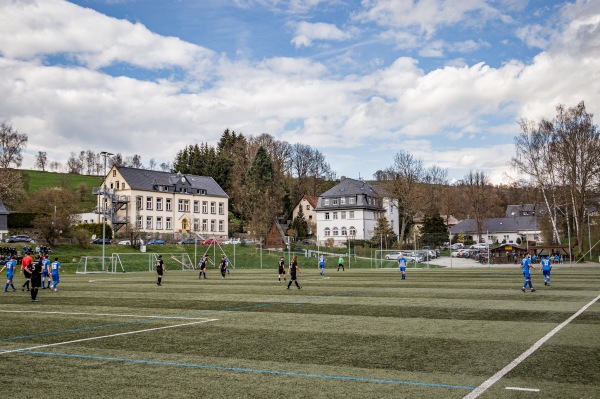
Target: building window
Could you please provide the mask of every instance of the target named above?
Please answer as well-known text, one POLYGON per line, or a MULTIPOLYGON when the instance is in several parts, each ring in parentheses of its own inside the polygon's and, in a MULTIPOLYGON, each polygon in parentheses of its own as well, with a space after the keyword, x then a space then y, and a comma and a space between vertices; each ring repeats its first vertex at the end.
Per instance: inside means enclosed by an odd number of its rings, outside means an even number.
POLYGON ((207 219, 203 219, 202 222, 202 231, 207 231, 208 222, 207 219))
POLYGON ((352 236, 356 236, 356 229, 354 227, 350 227, 349 232, 351 237, 352 236))
POLYGON ((156 229, 158 230, 162 230, 163 226, 162 225, 162 217, 157 217, 156 220, 156 229))
POLYGON ((152 218, 151 216, 147 216, 146 219, 146 228, 147 230, 151 230, 152 228, 152 218))
POLYGON ((117 169, 113 170, 113 177, 116 177, 116 170, 117 169))
POLYGON ((156 210, 158 211, 162 211, 162 198, 157 198, 156 201, 156 210))
POLYGON ((324 233, 325 236, 327 237, 331 235, 331 232, 329 228, 325 228, 324 233))
POLYGON ((338 228, 333 228, 332 231, 333 236, 338 236, 339 230, 338 232, 338 228))
POLYGON ((116 189, 119 190, 119 181, 116 181, 116 189))
POLYGON ((203 214, 207 214, 208 212, 208 203, 207 201, 203 201, 202 204, 202 212, 203 214))
POLYGON ((146 209, 150 210, 153 209, 152 206, 152 197, 147 197, 146 200, 146 209))
POLYGON ((306 205, 306 210, 311 210, 311 209, 310 205, 306 205))
POLYGON ((179 201, 178 199, 178 210, 179 212, 183 212, 184 208, 184 200, 180 199, 179 201))
POLYGON ((330 204, 330 200, 328 199, 324 199, 324 205, 328 206, 330 204))
POLYGON ((341 235, 343 236, 347 236, 347 231, 346 227, 342 227, 341 230, 341 235))
POLYGON ((190 201, 188 200, 184 200, 184 210, 185 212, 189 212, 190 210, 190 201))
POLYGON ((223 202, 219 202, 218 207, 220 216, 221 215, 225 214, 224 213, 224 204, 223 202))
POLYGON ((165 205, 166 211, 171 211, 171 199, 166 199, 165 205))
POLYGON ((210 224, 210 231, 213 232, 215 231, 215 220, 213 219, 211 219, 210 224))
POLYGON ((326 212, 325 215, 325 220, 329 220, 330 219, 330 215, 329 212, 326 212))
MULTIPOLYGON (((142 205, 143 197, 141 196, 137 196, 136 199, 136 209, 139 210, 137 211, 142 210, 142 205)), ((140 227, 141 229, 141 226, 140 227)))
POLYGON ((136 219, 136 227, 139 229, 143 228, 142 227, 142 216, 140 215, 138 215, 136 219))
POLYGON ((199 201, 194 201, 194 213, 198 213, 199 211, 199 201))
POLYGON ((218 223, 218 230, 219 232, 223 232, 224 230, 224 224, 223 220, 219 220, 218 223))
POLYGON ((211 202, 210 209, 210 213, 212 214, 216 214, 216 204, 215 202, 211 202))
POLYGON ((338 212, 333 212, 333 219, 336 220, 338 219, 338 212))
POLYGON ((351 204, 355 204, 355 198, 352 197, 348 199, 348 203, 351 204))
POLYGON ((193 223, 193 227, 194 231, 198 231, 199 227, 199 219, 194 219, 193 223))
POLYGON ((171 218, 169 217, 167 217, 166 220, 166 224, 165 228, 168 230, 171 230, 172 228, 171 218))
POLYGON ((340 204, 343 205, 346 203, 346 198, 340 198, 340 204))
POLYGON ((341 219, 346 219, 346 213, 345 211, 341 211, 341 219))
POLYGON ((336 198, 332 200, 333 204, 334 205, 338 205, 338 199, 336 198))
POLYGON ((349 217, 350 219, 354 219, 354 211, 349 211, 349 217))

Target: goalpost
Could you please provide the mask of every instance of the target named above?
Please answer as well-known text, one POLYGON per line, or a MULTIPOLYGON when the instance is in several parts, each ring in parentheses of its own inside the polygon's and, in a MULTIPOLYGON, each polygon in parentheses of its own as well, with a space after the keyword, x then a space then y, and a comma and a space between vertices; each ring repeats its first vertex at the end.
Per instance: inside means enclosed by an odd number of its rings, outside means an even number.
MULTIPOLYGON (((91 273, 105 273, 155 271, 156 269, 155 265, 158 258, 159 253, 114 253, 110 256, 104 257, 104 270, 102 267, 102 257, 92 256, 84 256, 79 259, 76 273, 82 274, 91 273)), ((188 270, 195 269, 194 265, 190 257, 187 253, 162 253, 167 270, 188 270)))

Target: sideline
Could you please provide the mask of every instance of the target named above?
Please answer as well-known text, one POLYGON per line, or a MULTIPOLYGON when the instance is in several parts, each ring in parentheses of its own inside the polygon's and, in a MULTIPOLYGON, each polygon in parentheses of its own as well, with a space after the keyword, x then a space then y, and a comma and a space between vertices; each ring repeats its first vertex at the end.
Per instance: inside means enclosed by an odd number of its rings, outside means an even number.
POLYGON ((469 394, 462 399, 474 399, 479 397, 484 392, 532 354, 557 333, 596 302, 600 299, 600 295, 599 295, 578 311, 539 340, 532 346, 518 357, 494 375, 484 382, 469 394))

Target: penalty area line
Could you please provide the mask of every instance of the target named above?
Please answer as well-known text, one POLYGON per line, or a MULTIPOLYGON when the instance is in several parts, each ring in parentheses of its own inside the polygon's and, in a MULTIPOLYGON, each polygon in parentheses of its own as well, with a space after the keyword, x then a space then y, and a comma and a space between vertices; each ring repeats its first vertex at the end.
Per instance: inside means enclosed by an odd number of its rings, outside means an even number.
POLYGON ((37 349, 57 346, 89 341, 108 338, 142 333, 173 328, 183 327, 188 326, 205 323, 216 321, 219 319, 205 319, 205 320, 168 326, 159 327, 140 330, 126 332, 86 338, 74 340, 55 343, 49 344, 39 345, 31 347, 12 350, 0 350, 0 355, 11 353, 20 352, 25 352, 37 349))
POLYGON ((540 389, 529 388, 513 387, 507 387, 504 389, 509 390, 523 391, 530 392, 540 392, 540 389))
POLYGON ((566 326, 600 299, 600 295, 599 295, 584 306, 578 311, 562 323, 556 327, 539 340, 532 346, 518 357, 483 383, 470 393, 462 399, 474 399, 479 397, 484 392, 518 365, 525 360, 545 343, 566 326))
POLYGON ((121 317, 143 318, 160 319, 171 319, 194 320, 208 320, 205 318, 199 318, 180 316, 166 316, 144 315, 117 314, 103 313, 70 312, 46 311, 29 311, 7 310, 0 310, 0 313, 29 313, 55 315, 71 315, 94 316, 121 317))

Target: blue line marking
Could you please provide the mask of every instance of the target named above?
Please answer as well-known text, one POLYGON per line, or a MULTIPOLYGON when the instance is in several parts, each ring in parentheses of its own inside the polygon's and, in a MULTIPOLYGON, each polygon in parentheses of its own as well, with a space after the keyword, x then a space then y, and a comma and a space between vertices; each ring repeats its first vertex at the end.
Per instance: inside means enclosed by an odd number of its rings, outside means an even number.
POLYGON ((261 369, 256 369, 197 364, 139 359, 122 358, 63 353, 43 352, 22 350, 14 352, 25 354, 41 355, 85 359, 107 361, 114 361, 130 363, 146 364, 162 366, 174 366, 224 371, 278 375, 336 380, 390 384, 401 385, 407 385, 456 389, 475 390, 474 386, 465 386, 435 383, 429 383, 388 379, 379 379, 363 377, 355 377, 293 372, 261 369))

